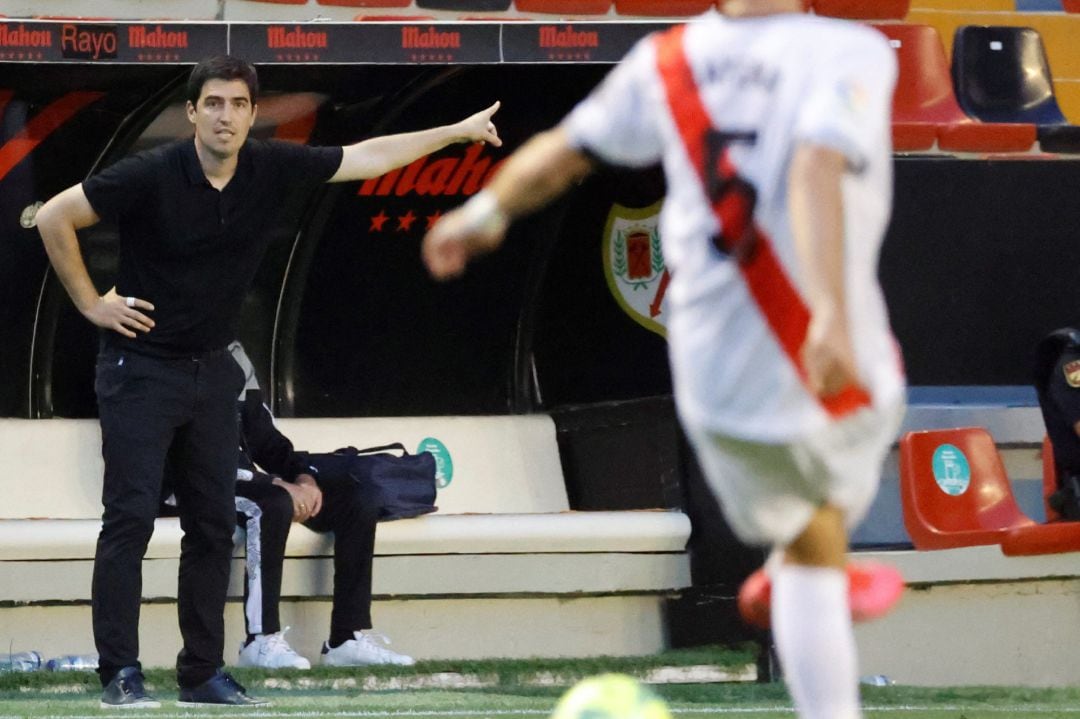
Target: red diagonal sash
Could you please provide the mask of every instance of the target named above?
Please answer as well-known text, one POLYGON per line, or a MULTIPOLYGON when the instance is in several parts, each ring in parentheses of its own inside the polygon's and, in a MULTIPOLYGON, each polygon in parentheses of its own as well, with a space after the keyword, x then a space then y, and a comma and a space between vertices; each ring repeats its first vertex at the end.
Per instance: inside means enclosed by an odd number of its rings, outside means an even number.
POLYGON ((0 149, 0 179, 2 179, 46 138, 80 111, 103 95, 99 92, 79 91, 67 93, 48 105, 36 114, 21 131, 10 138, 0 149))
MULTIPOLYGON (((738 265, 750 293, 784 352, 792 363, 804 385, 807 381, 806 369, 799 353, 806 337, 810 320, 809 309, 788 277, 775 252, 770 238, 754 222, 744 195, 730 191, 714 201, 712 209, 724 231, 725 250, 739 259, 738 265), (745 253, 728 238, 735 238, 741 243, 747 236, 751 232, 749 251, 745 253)), ((656 37, 657 65, 670 111, 689 158, 704 188, 709 187, 706 146, 708 133, 713 129, 685 54, 684 42, 685 26, 678 26, 656 37)), ((870 403, 870 396, 860 385, 849 385, 837 394, 818 399, 831 417, 838 418, 870 403)), ((718 162, 718 174, 726 181, 738 176, 729 156, 728 149, 724 148, 718 162)))

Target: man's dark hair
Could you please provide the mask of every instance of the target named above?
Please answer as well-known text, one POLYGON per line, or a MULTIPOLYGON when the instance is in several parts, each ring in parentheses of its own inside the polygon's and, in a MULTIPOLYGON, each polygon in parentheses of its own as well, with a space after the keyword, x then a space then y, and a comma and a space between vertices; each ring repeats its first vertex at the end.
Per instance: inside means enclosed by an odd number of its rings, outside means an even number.
POLYGON ((192 71, 187 82, 187 98, 192 104, 196 105, 204 85, 207 81, 215 79, 224 80, 243 80, 247 85, 249 90, 251 103, 256 105, 259 88, 258 78, 255 68, 244 60, 229 55, 220 55, 207 58, 198 63, 192 71))

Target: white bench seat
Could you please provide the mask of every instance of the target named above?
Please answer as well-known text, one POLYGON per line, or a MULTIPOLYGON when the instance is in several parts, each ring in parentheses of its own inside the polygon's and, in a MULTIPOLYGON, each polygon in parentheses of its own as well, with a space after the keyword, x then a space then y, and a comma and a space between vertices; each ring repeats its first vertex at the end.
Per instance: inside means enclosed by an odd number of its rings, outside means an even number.
MULTIPOLYGON (((494 593, 545 594, 623 592, 663 592, 689 584, 684 549, 690 530, 688 517, 679 512, 643 511, 635 512, 575 512, 522 515, 434 515, 380 524, 377 532, 374 592, 383 596, 465 595, 494 593)), ((101 523, 95 520, 0 520, 0 602, 88 601, 95 540, 101 523)), ((333 537, 295 526, 289 536, 283 593, 288 596, 329 596, 332 592, 333 537)), ((175 599, 181 530, 176 518, 158 519, 144 566, 144 596, 150 599, 175 599)), ((238 541, 230 595, 242 597, 243 543, 238 541)))
MULTIPOLYGON (((433 436, 448 449, 454 470, 437 496, 438 513, 377 525, 373 591, 376 626, 394 637, 403 650, 418 657, 563 656, 639 654, 664 648, 663 601, 691 584, 687 547, 690 519, 678 511, 570 512, 553 420, 546 416, 290 419, 278 423, 299 448, 323 452, 350 445, 362 447, 401 442, 412 452, 433 436)), ((0 420, 0 456, 9 458, 0 480, 6 501, 0 505, 0 634, 47 654, 88 651, 90 583, 96 539, 100 528, 102 464, 98 423, 92 420, 0 420)), ((289 640, 308 655, 323 637, 333 589, 333 537, 294 524, 287 545, 282 594, 283 624, 297 624, 289 640)), ((179 644, 175 622, 176 581, 182 532, 176 517, 158 519, 143 565, 143 660, 151 666, 171 663, 179 644)), ((234 602, 243 597, 243 544, 239 530, 229 594, 234 602)), ((230 643, 243 629, 239 610, 230 606, 225 614, 230 643)))
MULTIPOLYGON (((536 514, 489 514, 429 515, 413 519, 379 523, 375 551, 376 556, 407 555, 591 553, 610 552, 683 552, 690 532, 689 519, 680 512, 652 511, 568 512, 536 514)), ((96 539, 100 526, 100 520, 46 519, 0 520, 0 561, 79 559, 93 559, 96 539)), ((333 535, 316 533, 296 524, 291 530, 286 552, 288 557, 331 556, 333 549, 333 535)), ((156 521, 154 534, 145 557, 151 559, 178 558, 182 533, 177 518, 164 518, 156 521)), ((236 556, 243 556, 242 544, 238 544, 236 556)))

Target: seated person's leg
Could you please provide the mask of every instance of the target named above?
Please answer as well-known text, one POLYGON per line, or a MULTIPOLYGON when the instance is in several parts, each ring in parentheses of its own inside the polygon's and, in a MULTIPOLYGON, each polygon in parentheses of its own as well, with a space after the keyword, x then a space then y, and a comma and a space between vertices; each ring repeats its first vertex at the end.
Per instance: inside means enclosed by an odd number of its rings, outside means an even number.
MULTIPOLYGON (((334 561, 335 565, 334 594, 329 641, 324 644, 322 658, 323 664, 346 665, 393 664, 412 665, 412 658, 387 649, 388 639, 372 631, 371 608, 372 568, 375 534, 379 508, 373 494, 346 473, 320 471, 317 481, 323 493, 323 504, 320 513, 303 524, 310 529, 321 532, 332 531, 335 535, 334 561)), ((319 469, 318 455, 312 455, 312 463, 319 469)))
POLYGON ((310 662, 295 652, 286 641, 280 624, 279 607, 285 547, 293 517, 293 503, 287 491, 268 482, 238 481, 236 489, 237 523, 246 530, 244 604, 246 641, 241 645, 238 662, 239 666, 255 666, 269 668, 286 667, 304 669, 310 668, 310 662))

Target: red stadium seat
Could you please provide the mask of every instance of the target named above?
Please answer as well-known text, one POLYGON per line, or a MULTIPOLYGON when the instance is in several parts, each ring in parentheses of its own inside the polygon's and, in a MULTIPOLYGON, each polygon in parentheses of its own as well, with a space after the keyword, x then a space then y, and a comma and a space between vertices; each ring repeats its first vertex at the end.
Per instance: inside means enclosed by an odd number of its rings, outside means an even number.
POLYGON ((607 13, 611 8, 612 0, 516 0, 515 5, 518 11, 553 14, 573 14, 587 15, 594 14, 598 15, 607 13))
POLYGON ((893 100, 893 140, 896 151, 916 151, 929 149, 935 137, 940 150, 955 152, 1020 152, 1029 150, 1036 140, 1035 125, 1016 123, 980 123, 965 115, 956 99, 942 41, 935 28, 928 25, 904 24, 881 24, 873 26, 887 36, 897 52, 899 75, 893 100))
POLYGON ((1037 131, 1035 125, 1023 123, 983 123, 971 120, 940 125, 938 135, 938 148, 950 152, 984 152, 991 153, 1014 152, 1025 152, 1031 149, 1037 137, 1037 131))
POLYGON ((1058 487, 1057 471, 1051 442, 1048 436, 1044 436, 1042 447, 1042 489, 1043 503, 1046 516, 1048 522, 1060 521, 1061 516, 1049 503, 1050 496, 1056 492, 1058 487))
POLYGON ((910 5, 909 0, 813 0, 812 4, 815 14, 832 17, 862 20, 901 20, 907 15, 910 5))
POLYGON ((936 123, 922 122, 899 122, 894 120, 892 127, 893 150, 900 152, 907 152, 924 151, 932 149, 937 137, 939 127, 936 123))
POLYGON ((1036 525, 1022 512, 1016 502, 1000 456, 992 438, 984 428, 962 428, 908 432, 900 439, 900 488, 904 523, 916 549, 928 550, 999 543, 1009 530, 1036 525))
POLYGON ((905 525, 916 549, 929 550, 1000 543, 1003 554, 1010 556, 1023 556, 1080 551, 1080 522, 1058 522, 1050 524, 1037 524, 1022 512, 1016 502, 999 453, 989 433, 981 427, 907 432, 900 440, 900 479, 902 508, 905 525))
POLYGON ((354 21, 365 22, 396 22, 400 23, 419 22, 431 22, 435 20, 434 16, 412 15, 358 15, 354 17, 354 21))
POLYGON ((940 38, 934 28, 926 25, 887 25, 873 25, 887 36, 897 52, 899 74, 893 101, 893 148, 898 151, 918 151, 930 149, 936 141, 939 127, 943 124, 968 121, 954 99, 940 38))
POLYGON ((1080 522, 1056 522, 1013 529, 1006 533, 1001 542, 1001 551, 1008 556, 1025 556, 1072 552, 1080 551, 1080 522))
POLYGON ((1080 13, 1080 0, 1062 0, 1063 9, 1069 13, 1080 13))
POLYGON ((453 11, 464 11, 468 12, 475 11, 485 12, 494 11, 498 12, 510 9, 511 0, 416 0, 418 8, 427 10, 431 9, 453 11))
POLYGON ((364 7, 398 8, 411 6, 411 0, 316 0, 319 4, 331 6, 364 7))
POLYGON ((615 10, 621 15, 660 16, 688 16, 702 13, 715 6, 713 0, 614 0, 615 10))
POLYGON ((1023 556, 1080 551, 1080 522, 1061 521, 1061 515, 1050 506, 1048 499, 1058 488, 1057 472, 1051 443, 1049 437, 1044 437, 1042 445, 1042 495, 1048 524, 1009 531, 1001 541, 1002 552, 1009 556, 1023 556))

